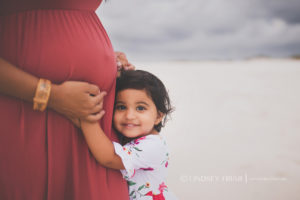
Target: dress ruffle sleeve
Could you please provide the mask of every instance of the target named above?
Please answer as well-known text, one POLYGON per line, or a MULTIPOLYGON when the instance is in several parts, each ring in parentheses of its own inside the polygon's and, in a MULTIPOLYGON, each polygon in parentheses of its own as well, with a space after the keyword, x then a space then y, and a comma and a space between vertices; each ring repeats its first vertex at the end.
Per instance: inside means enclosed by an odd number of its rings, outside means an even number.
POLYGON ((136 170, 143 170, 152 171, 157 168, 165 160, 166 156, 164 152, 165 148, 160 140, 158 136, 146 136, 148 137, 143 137, 135 140, 123 146, 118 143, 113 142, 116 154, 120 156, 124 165, 125 169, 120 171, 125 179, 132 178, 135 174, 136 170))
POLYGON ((133 165, 131 161, 130 162, 130 158, 124 150, 124 146, 123 148, 119 143, 113 142, 114 148, 115 148, 115 152, 122 160, 123 164, 125 168, 125 170, 121 170, 123 177, 126 178, 126 176, 130 178, 134 176, 135 170, 133 165))

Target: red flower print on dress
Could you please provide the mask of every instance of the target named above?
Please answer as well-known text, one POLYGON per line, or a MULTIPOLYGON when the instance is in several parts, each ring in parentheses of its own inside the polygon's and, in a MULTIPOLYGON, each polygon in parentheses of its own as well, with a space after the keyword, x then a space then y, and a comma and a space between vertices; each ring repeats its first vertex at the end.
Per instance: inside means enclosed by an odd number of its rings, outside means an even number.
POLYGON ((150 167, 148 168, 139 168, 145 171, 153 171, 154 169, 150 167))
POLYGON ((153 200, 165 200, 165 196, 164 198, 163 193, 161 193, 157 195, 152 193, 152 191, 150 191, 146 194, 144 195, 147 196, 152 196, 153 200))
POLYGON ((140 142, 138 141, 145 139, 147 137, 145 136, 138 138, 134 140, 134 144, 139 144, 140 142))
POLYGON ((163 192, 164 191, 162 190, 167 189, 167 187, 163 181, 159 186, 159 190, 162 194, 163 192))
POLYGON ((168 160, 165 164, 166 169, 168 166, 168 160))

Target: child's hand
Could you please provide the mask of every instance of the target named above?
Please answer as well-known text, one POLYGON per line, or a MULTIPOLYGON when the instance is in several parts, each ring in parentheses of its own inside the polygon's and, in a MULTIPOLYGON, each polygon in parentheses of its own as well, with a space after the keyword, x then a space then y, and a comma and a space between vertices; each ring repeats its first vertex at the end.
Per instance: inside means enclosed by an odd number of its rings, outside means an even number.
MULTIPOLYGON (((79 121, 79 126, 82 130, 83 129, 86 127, 95 126, 95 125, 99 125, 99 121, 95 122, 91 122, 84 119, 77 120, 79 121)), ((97 117, 99 120, 102 119, 103 115, 104 117, 105 112, 106 111, 102 110, 98 113, 97 112, 97 117)))
POLYGON ((122 70, 135 70, 135 66, 128 62, 126 55, 122 52, 115 52, 116 59, 118 71, 118 76, 120 76, 121 69, 122 70))

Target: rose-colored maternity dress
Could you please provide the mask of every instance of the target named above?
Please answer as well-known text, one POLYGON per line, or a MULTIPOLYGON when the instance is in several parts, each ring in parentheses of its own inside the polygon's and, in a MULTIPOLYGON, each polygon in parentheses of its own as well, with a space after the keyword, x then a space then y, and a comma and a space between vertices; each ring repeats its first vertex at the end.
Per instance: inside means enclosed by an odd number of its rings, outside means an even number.
MULTIPOLYGON (((128 193, 127 186, 119 171, 105 168, 98 164, 89 151, 83 136, 79 129, 75 128, 71 122, 61 115, 50 109, 43 112, 33 111, 32 104, 9 96, 0 95, 0 200, 40 200, 44 199, 51 200, 123 200, 128 199, 128 193)), ((114 53, 109 39, 95 12, 102 0, 0 0, 0 56, 23 70, 41 78, 49 79, 54 83, 58 84, 68 80, 86 81, 97 85, 108 93, 105 99, 104 108, 106 113, 101 122, 104 130, 112 140, 116 140, 116 135, 111 131, 116 72, 116 67, 114 53)))

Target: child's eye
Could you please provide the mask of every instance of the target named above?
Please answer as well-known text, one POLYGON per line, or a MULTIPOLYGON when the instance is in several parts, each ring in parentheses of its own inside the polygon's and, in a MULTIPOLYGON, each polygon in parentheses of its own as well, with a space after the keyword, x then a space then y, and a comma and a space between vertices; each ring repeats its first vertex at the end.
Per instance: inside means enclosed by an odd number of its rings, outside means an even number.
POLYGON ((117 110, 125 110, 126 108, 126 106, 122 105, 118 105, 114 108, 117 110))
POLYGON ((138 106, 136 109, 137 111, 141 111, 146 110, 146 108, 142 106, 138 106))

